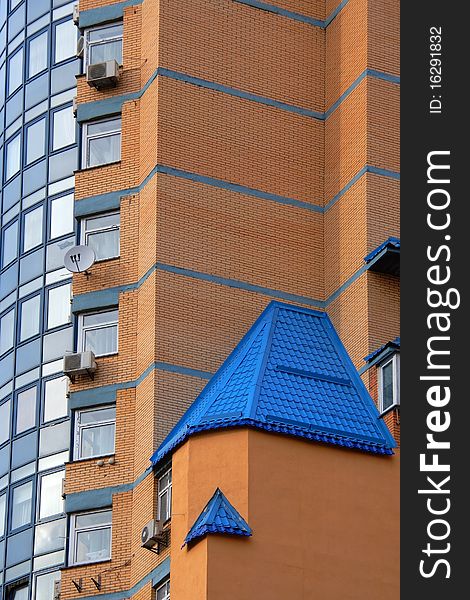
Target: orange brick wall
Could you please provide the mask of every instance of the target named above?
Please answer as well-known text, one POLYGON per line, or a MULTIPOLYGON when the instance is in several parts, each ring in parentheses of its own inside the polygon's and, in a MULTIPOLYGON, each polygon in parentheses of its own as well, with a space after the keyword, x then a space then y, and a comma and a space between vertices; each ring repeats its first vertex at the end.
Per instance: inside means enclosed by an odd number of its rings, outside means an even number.
MULTIPOLYGON (((71 392, 105 385, 135 381, 150 369, 137 386, 117 391, 116 462, 99 467, 94 460, 69 463, 66 472, 67 494, 134 482, 149 466, 149 456, 205 385, 205 378, 153 367, 154 362, 213 374, 271 299, 283 299, 284 294, 299 296, 298 304, 309 307, 317 301, 327 301, 328 312, 357 369, 363 366, 364 355, 399 334, 398 279, 365 272, 333 301, 328 298, 364 265, 363 257, 389 236, 399 236, 398 210, 399 184, 395 179, 369 173, 362 176, 323 213, 169 175, 158 173, 137 193, 121 193, 121 257, 94 265, 91 277, 74 276, 74 295, 141 282, 119 296, 119 355, 99 359, 95 381, 78 378, 71 392), (140 281, 158 263, 234 281, 227 285, 158 269, 140 281), (243 284, 259 286, 260 291, 241 289, 243 284)), ((122 159, 119 163, 76 173, 76 203, 89 196, 138 187, 158 163, 324 208, 366 164, 398 172, 398 85, 366 77, 324 121, 165 77, 157 77, 138 99, 123 103, 122 159)), ((329 109, 366 68, 398 74, 397 3, 391 0, 350 0, 326 30, 230 0, 146 0, 124 10, 124 63, 121 81, 114 90, 96 92, 79 77, 77 102, 84 103, 141 90, 159 66, 230 87, 320 112, 329 109)), ((84 577, 88 595, 92 595, 89 577, 103 571, 103 593, 126 590, 137 584, 169 554, 166 548, 159 556, 139 547, 141 529, 155 514, 156 499, 153 473, 131 491, 113 495, 113 552, 111 562, 64 570, 63 599, 79 597, 70 579, 84 577)), ((272 0, 273 5, 318 19, 325 19, 338 4, 338 0, 272 0)), ((81 11, 115 3, 110 0, 80 0, 81 11)), ((152 599, 151 583, 132 596, 144 600, 152 599)), ((399 435, 397 414, 385 418, 395 437, 399 435)), ((371 371, 362 376, 372 393, 375 387, 371 371)))

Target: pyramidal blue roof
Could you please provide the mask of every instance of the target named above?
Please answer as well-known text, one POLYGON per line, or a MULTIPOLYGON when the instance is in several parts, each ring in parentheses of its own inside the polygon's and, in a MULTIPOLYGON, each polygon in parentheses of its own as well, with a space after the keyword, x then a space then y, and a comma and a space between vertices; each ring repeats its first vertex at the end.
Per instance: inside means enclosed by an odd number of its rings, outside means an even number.
POLYGON ((392 449, 396 444, 376 408, 326 313, 277 302, 271 302, 152 456, 151 461, 155 465, 190 436, 199 432, 224 428, 246 426, 380 454, 393 454, 392 449))
POLYGON ((209 533, 218 533, 242 536, 251 536, 252 532, 251 528, 227 499, 218 487, 214 494, 205 507, 191 528, 186 537, 183 546, 191 541, 200 538, 209 533))
POLYGON ((396 337, 395 339, 384 344, 379 347, 372 352, 364 358, 364 362, 370 362, 374 359, 385 350, 390 348, 391 350, 400 348, 400 337, 396 337))

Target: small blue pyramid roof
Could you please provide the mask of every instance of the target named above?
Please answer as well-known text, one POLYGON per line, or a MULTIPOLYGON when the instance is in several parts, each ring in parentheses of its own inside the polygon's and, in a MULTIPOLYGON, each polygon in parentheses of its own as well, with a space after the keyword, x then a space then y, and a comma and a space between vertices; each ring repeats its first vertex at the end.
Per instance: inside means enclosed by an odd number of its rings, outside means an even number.
POLYGON ((217 533, 244 536, 252 536, 252 530, 246 522, 228 500, 218 487, 214 494, 205 507, 191 528, 186 537, 183 546, 191 541, 198 539, 209 533, 217 533))
POLYGON ((191 435, 204 431, 244 426, 285 434, 380 454, 393 454, 392 448, 396 445, 346 351, 326 313, 277 302, 271 302, 152 456, 150 461, 155 465, 191 435))
POLYGON ((367 263, 371 262, 381 252, 385 249, 400 250, 400 239, 395 237, 390 237, 378 246, 363 259, 367 263))

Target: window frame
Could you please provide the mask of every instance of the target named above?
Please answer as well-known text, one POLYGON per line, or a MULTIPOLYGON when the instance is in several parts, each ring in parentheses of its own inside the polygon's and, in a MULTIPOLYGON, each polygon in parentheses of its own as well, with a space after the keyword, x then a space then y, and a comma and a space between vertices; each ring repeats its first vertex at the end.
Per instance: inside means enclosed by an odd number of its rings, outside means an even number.
POLYGON ((112 352, 95 355, 95 358, 117 355, 119 351, 119 312, 118 313, 118 317, 116 321, 107 321, 98 325, 90 326, 84 326, 84 317, 109 312, 119 311, 118 307, 109 308, 102 310, 79 313, 78 317, 77 338, 77 352, 85 352, 85 346, 86 332, 90 330, 102 329, 110 326, 111 325, 116 325, 116 349, 112 352))
POLYGON ((391 410, 400 406, 400 387, 399 383, 400 375, 400 356, 398 352, 395 352, 394 354, 386 359, 378 365, 378 389, 379 411, 381 415, 385 414, 391 410), (383 369, 392 363, 392 404, 384 408, 383 385, 383 369))
POLYGON ((70 533, 69 537, 70 545, 68 557, 68 562, 69 566, 73 566, 97 563, 111 560, 112 556, 112 508, 110 507, 100 510, 85 511, 72 514, 70 518, 70 533), (77 547, 77 542, 78 534, 82 532, 103 530, 104 529, 110 529, 110 534, 109 557, 96 560, 84 561, 76 561, 75 559, 77 547), (77 517, 85 515, 103 513, 106 512, 111 512, 111 520, 108 524, 90 527, 84 527, 77 529, 76 523, 77 517))
POLYGON ((81 243, 88 246, 88 237, 93 234, 117 231, 119 232, 119 245, 117 254, 103 258, 97 258, 95 262, 100 262, 114 259, 120 257, 120 218, 119 220, 119 224, 95 229, 87 230, 87 222, 99 217, 103 217, 116 215, 120 215, 120 210, 107 212, 87 216, 80 220, 80 235, 81 243))
POLYGON ((121 50, 122 62, 118 66, 123 66, 123 47, 124 31, 122 32, 120 36, 113 36, 100 41, 90 42, 89 37, 90 32, 101 30, 121 25, 123 30, 124 30, 124 23, 122 19, 120 20, 87 28, 84 30, 84 47, 83 62, 85 73, 87 68, 91 64, 95 63, 89 63, 90 47, 111 43, 121 40, 121 50))
POLYGON ((157 519, 166 523, 171 520, 172 512, 172 466, 170 466, 163 471, 162 471, 157 480, 157 519), (165 493, 169 492, 168 493, 169 500, 168 505, 168 514, 165 519, 162 519, 161 499, 165 493), (166 475, 170 475, 169 482, 166 486, 162 488, 161 481, 166 475))
POLYGON ((109 115, 105 118, 84 122, 82 126, 82 154, 81 158, 82 162, 82 169, 91 169, 118 163, 122 161, 122 114, 109 115), (120 145, 119 159, 95 165, 88 165, 89 155, 88 144, 90 140, 95 140, 115 136, 119 133, 120 145), (89 126, 116 120, 116 119, 120 119, 120 128, 102 133, 89 135, 88 130, 89 126))
POLYGON ((10 486, 10 490, 8 502, 8 508, 7 512, 8 516, 8 529, 9 533, 17 533, 31 526, 34 522, 34 502, 36 491, 36 489, 34 477, 26 479, 23 479, 13 485, 10 486), (31 484, 30 511, 30 518, 28 522, 15 527, 13 527, 13 513, 15 505, 14 502, 14 493, 16 489, 29 484, 31 484))
POLYGON ((89 408, 76 410, 74 416, 74 429, 73 452, 73 460, 76 461, 90 460, 102 457, 112 456, 115 454, 116 446, 116 413, 114 419, 104 419, 91 424, 84 425, 80 424, 80 418, 81 414, 95 411, 103 409, 103 410, 112 408, 116 409, 116 404, 106 404, 89 408), (81 457, 81 448, 82 434, 84 430, 95 428, 102 426, 108 426, 114 423, 114 438, 113 451, 109 453, 99 454, 94 454, 90 456, 81 457))
POLYGON ((165 590, 165 594, 162 600, 170 600, 170 597, 171 593, 169 587, 170 589, 170 577, 167 577, 162 583, 155 588, 155 598, 159 597, 158 596, 158 592, 163 589, 166 588, 165 590))

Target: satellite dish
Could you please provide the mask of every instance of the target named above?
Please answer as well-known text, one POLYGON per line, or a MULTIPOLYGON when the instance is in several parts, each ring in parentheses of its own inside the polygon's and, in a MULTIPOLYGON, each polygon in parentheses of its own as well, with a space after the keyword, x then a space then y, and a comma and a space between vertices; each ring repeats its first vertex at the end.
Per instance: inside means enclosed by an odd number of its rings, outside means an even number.
POLYGON ((95 262, 95 253, 91 247, 84 245, 79 245, 71 248, 64 254, 64 265, 67 270, 74 273, 86 272, 95 262))

